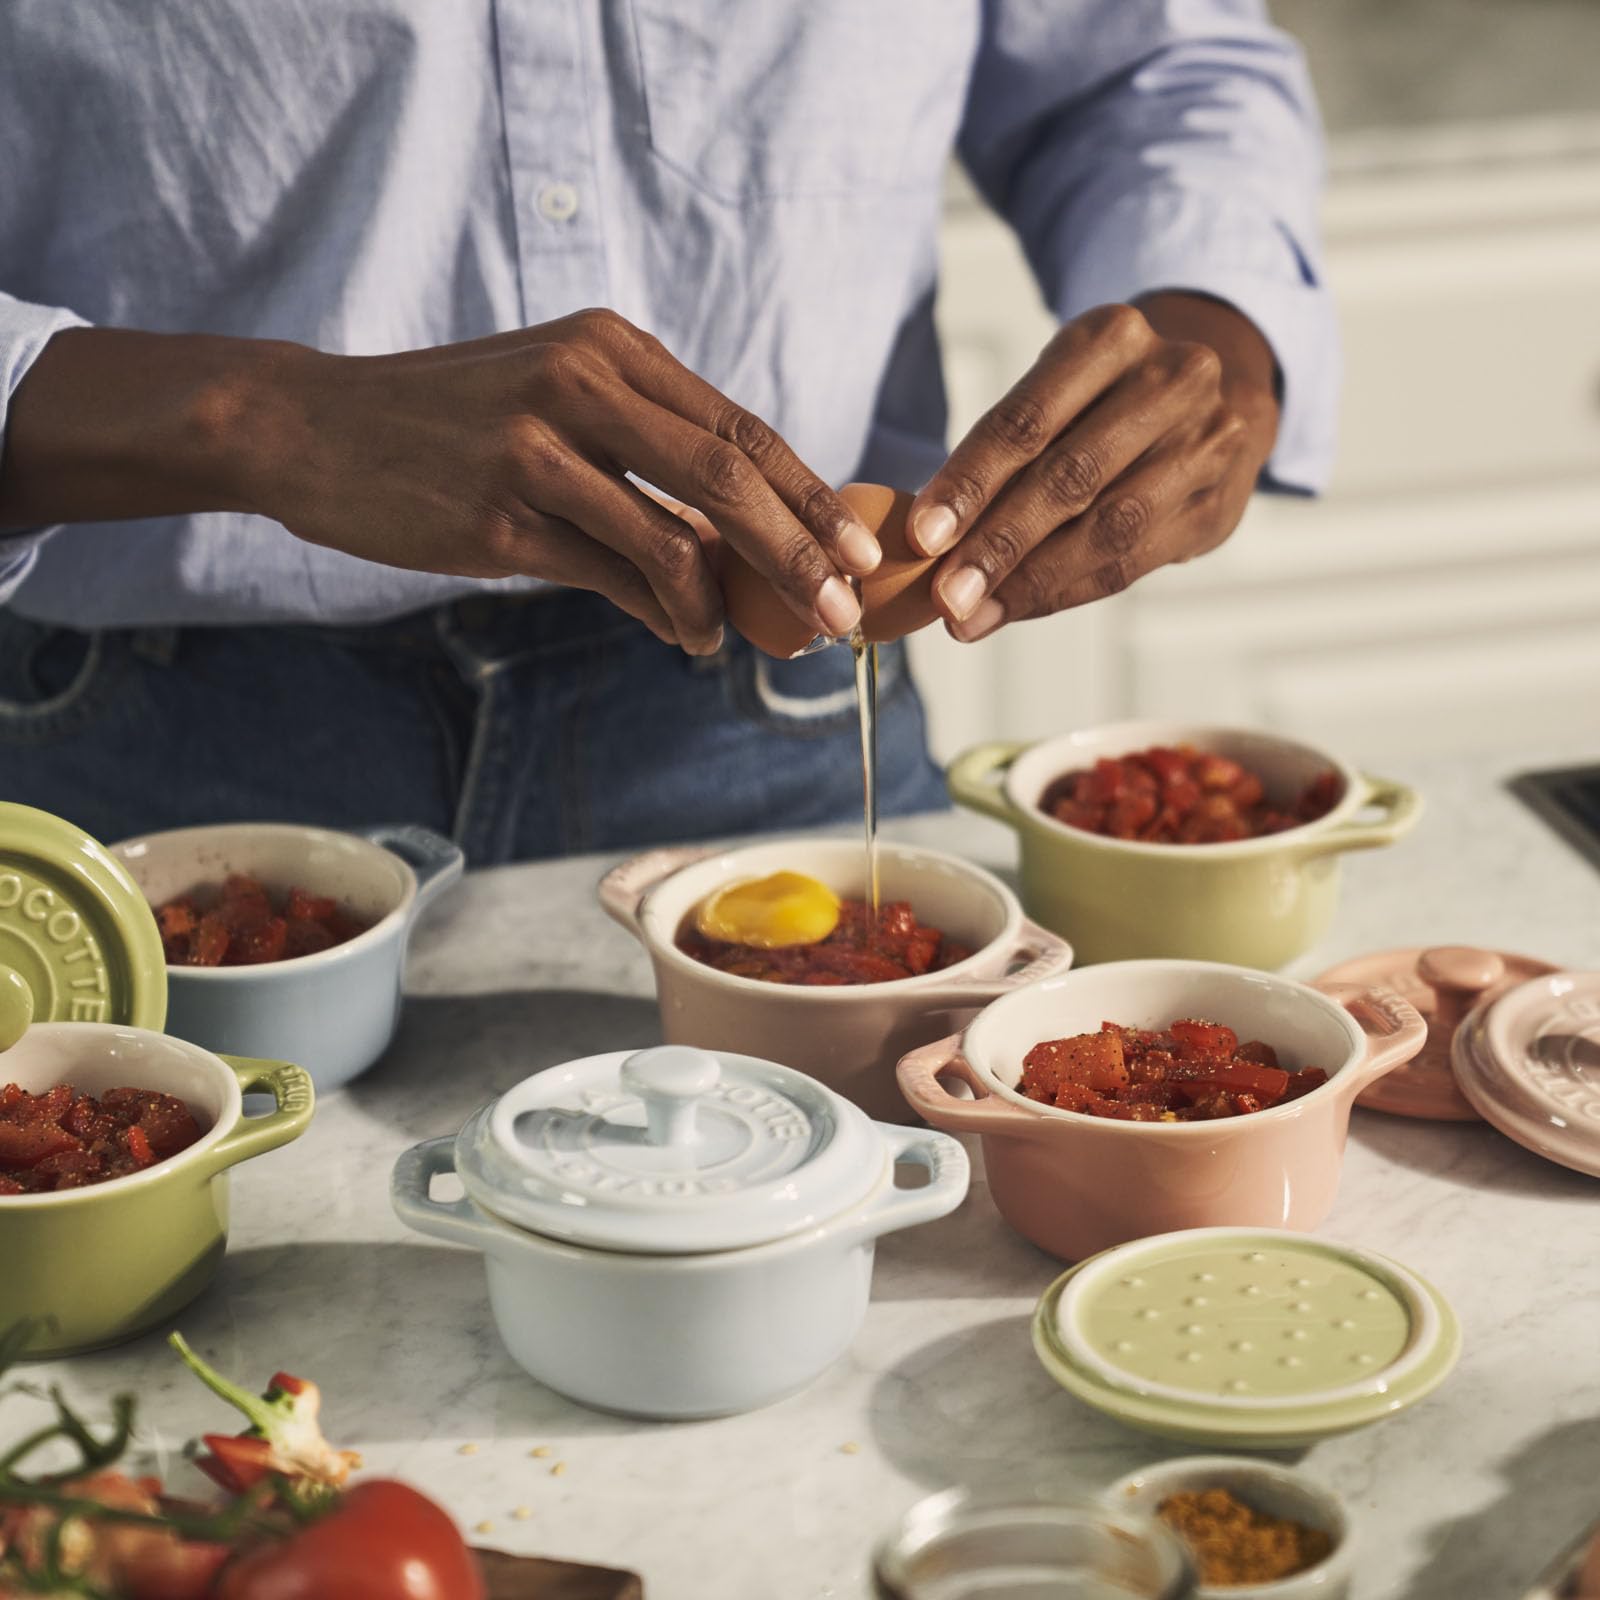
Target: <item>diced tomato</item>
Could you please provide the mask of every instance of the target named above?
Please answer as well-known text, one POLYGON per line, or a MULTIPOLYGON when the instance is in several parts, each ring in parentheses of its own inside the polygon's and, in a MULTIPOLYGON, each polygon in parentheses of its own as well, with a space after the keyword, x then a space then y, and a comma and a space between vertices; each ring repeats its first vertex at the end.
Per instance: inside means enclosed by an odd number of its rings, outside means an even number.
POLYGON ((1123 1088, 1130 1081, 1120 1037, 1101 1032, 1057 1041, 1045 1047, 1055 1053, 1059 1071, 1064 1078, 1103 1093, 1123 1088))
POLYGON ((1115 837, 1133 840, 1154 819, 1159 808, 1157 800, 1153 794, 1130 794, 1112 803, 1107 820, 1108 831, 1115 837))
POLYGON ((29 1095, 24 1092, 9 1114, 11 1120, 28 1123, 59 1123, 69 1112, 77 1096, 71 1084, 58 1084, 41 1094, 29 1095))
POLYGON ((285 959, 316 953, 334 946, 336 941, 331 931, 319 921, 291 917, 286 918, 285 940, 283 954, 285 959))
POLYGON ((1247 1062, 1213 1060, 1183 1065, 1175 1082, 1185 1087, 1193 1086, 1198 1090, 1221 1090, 1256 1094, 1268 1103, 1276 1103, 1288 1089, 1289 1074, 1281 1069, 1258 1066, 1247 1062))
POLYGON ((1188 780, 1191 760, 1184 750, 1166 747, 1154 747, 1142 753, 1142 760, 1153 771, 1163 788, 1188 780))
POLYGON ((189 951, 189 964, 199 966, 218 966, 222 963, 227 952, 231 934, 228 924, 222 916, 214 912, 203 917, 191 939, 189 951))
POLYGON ((1202 790, 1215 792, 1231 790, 1245 775, 1245 769, 1236 761, 1214 754, 1202 755, 1193 770, 1193 777, 1202 790))
POLYGON ((1300 821, 1314 820, 1332 810, 1342 796, 1342 782, 1337 772, 1330 770, 1318 775, 1303 791, 1295 806, 1296 819, 1300 821))
POLYGON ((342 912, 337 912, 325 921, 324 925, 332 935, 336 945, 349 941, 366 930, 366 925, 342 912))
POLYGON ((1252 1040, 1238 1046, 1234 1053, 1235 1059, 1275 1068, 1279 1065, 1277 1052, 1271 1045, 1259 1040, 1252 1040))
POLYGON ((1087 1086, 1064 1079, 1058 1086, 1052 1102, 1059 1108, 1088 1115, 1099 1115, 1108 1114, 1108 1108, 1112 1103, 1087 1086))
POLYGON ((1282 1098, 1286 1101, 1300 1098, 1327 1082, 1327 1074, 1322 1068, 1308 1067, 1289 1074, 1289 1081, 1282 1098))
POLYGON ((1142 1122, 1164 1122, 1177 1120, 1175 1113, 1171 1108, 1159 1102, 1114 1100, 1104 1100, 1095 1114, 1118 1120, 1142 1122))
POLYGON ((157 913, 159 929, 164 940, 176 939, 188 936, 197 927, 199 920, 198 910, 191 899, 185 895, 164 904, 157 913))
POLYGON ((142 1113, 138 1125, 158 1159, 163 1159, 186 1148, 200 1137, 202 1131, 185 1105, 174 1097, 159 1095, 142 1113))
POLYGON ((146 1106, 145 1092, 131 1087, 114 1087, 107 1090, 100 1098, 99 1103, 102 1113, 118 1126, 129 1126, 138 1121, 146 1106))
POLYGON ((81 1095, 74 1100, 64 1117, 60 1119, 61 1125, 79 1139, 89 1141, 107 1134, 115 1125, 92 1097, 81 1095))
POLYGON ((1264 798, 1264 787, 1261 780, 1256 774, 1245 771, 1228 791, 1228 798, 1235 812, 1243 813, 1261 804, 1264 798))
POLYGON ((64 1129, 51 1122, 32 1121, 24 1122, 0 1122, 0 1169, 18 1170, 32 1168, 47 1158, 62 1152, 82 1149, 80 1141, 64 1129))
POLYGON ((1168 1031, 1178 1044, 1182 1055, 1185 1059, 1197 1057, 1224 1060, 1232 1058, 1237 1048, 1238 1042, 1236 1032, 1225 1026, 1192 1019, 1180 1019, 1171 1024, 1168 1031))
POLYGON ((338 909, 338 901, 330 896, 318 896, 298 887, 291 887, 282 914, 289 919, 301 919, 313 922, 322 922, 335 914, 338 909))
POLYGON ((247 965, 273 962, 282 958, 285 950, 287 934, 287 922, 283 917, 270 916, 235 931, 228 950, 225 965, 247 965))
POLYGON ((898 980, 908 975, 906 967, 891 956, 865 950, 855 951, 841 951, 832 961, 832 969, 853 983, 872 983, 898 980))
POLYGON ((103 1163, 101 1158, 89 1149, 69 1149, 46 1157, 32 1169, 37 1176, 50 1178, 50 1189, 58 1190, 81 1187, 93 1182, 101 1175, 103 1163))
POLYGON ((224 901, 210 915, 215 917, 224 925, 230 936, 229 957, 233 956, 235 943, 271 921, 273 915, 268 901, 264 897, 260 899, 224 901))

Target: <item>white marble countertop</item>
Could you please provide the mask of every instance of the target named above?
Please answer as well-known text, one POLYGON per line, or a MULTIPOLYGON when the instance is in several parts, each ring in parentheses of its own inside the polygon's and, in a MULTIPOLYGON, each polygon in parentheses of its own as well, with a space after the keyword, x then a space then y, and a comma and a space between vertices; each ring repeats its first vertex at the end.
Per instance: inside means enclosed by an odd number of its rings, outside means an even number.
MULTIPOLYGON (((386 1181, 394 1156, 418 1138, 455 1131, 472 1107, 546 1064, 658 1037, 643 954, 596 909, 592 886, 607 862, 579 859, 473 874, 416 936, 402 1033, 387 1058, 351 1090, 327 1098, 303 1141, 237 1170, 232 1247, 217 1284, 181 1318, 184 1333, 217 1364, 252 1387, 282 1367, 320 1382, 330 1436, 438 1495, 486 1544, 637 1569, 652 1600, 863 1600, 871 1544, 916 1497, 950 1483, 1026 1479, 1082 1494, 1177 1448, 1107 1421, 1055 1387, 1031 1355, 1027 1322, 1037 1296, 1061 1268, 999 1222, 980 1176, 955 1216, 882 1241, 867 1322, 849 1355, 805 1394, 757 1414, 701 1424, 641 1425, 584 1410, 533 1383, 507 1358, 493 1330, 479 1257, 408 1234, 389 1212, 386 1181)), ((1356 1111, 1338 1204, 1323 1232, 1397 1256, 1444 1289, 1464 1321, 1465 1355, 1444 1388, 1412 1412, 1305 1452, 1303 1462, 1347 1497, 1359 1538, 1357 1600, 1509 1600, 1600 1508, 1600 1183, 1545 1163, 1484 1126, 1422 1124, 1356 1111)), ((1397 774, 1421 785, 1430 806, 1418 830, 1397 848, 1349 858, 1341 914, 1306 972, 1361 950, 1425 942, 1499 944, 1574 966, 1600 967, 1600 875, 1498 786, 1504 773, 1586 754, 1550 750, 1397 774)), ((136 1386, 158 1452, 227 1418, 153 1338, 42 1371, 84 1401, 136 1386)), ((1010 835, 987 821, 952 815, 916 819, 891 831, 1009 868, 1010 835)))

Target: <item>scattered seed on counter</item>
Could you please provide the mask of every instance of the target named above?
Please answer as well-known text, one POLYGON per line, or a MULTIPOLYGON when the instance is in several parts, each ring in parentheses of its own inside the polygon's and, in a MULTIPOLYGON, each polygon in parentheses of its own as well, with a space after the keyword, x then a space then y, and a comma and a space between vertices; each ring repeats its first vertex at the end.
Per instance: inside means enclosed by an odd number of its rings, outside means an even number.
POLYGON ((550 1469, 551 1476, 559 1476, 564 1474, 567 1469, 567 1463, 564 1461, 556 1461, 550 1469))
POLYGON ((479 1452, 479 1447, 476 1443, 468 1442, 462 1444, 458 1447, 457 1454, 464 1456, 470 1456, 475 1455, 479 1452))
POLYGON ((513 1519, 517 1521, 525 1521, 530 1519, 532 1515, 532 1511, 530 1507, 524 1506, 518 1506, 513 1510, 512 1515, 513 1519))
POLYGON ((847 1441, 839 1447, 840 1453, 847 1455, 855 1455, 859 1454, 861 1450, 861 1446, 858 1442, 852 1441, 847 1441))
POLYGON ((550 1447, 541 1445, 533 1448, 528 1452, 530 1456, 537 1459, 544 1459, 549 1457, 554 1453, 550 1447))
POLYGON ((481 1535, 486 1535, 494 1532, 494 1523, 489 1520, 483 1520, 474 1525, 474 1532, 481 1535))

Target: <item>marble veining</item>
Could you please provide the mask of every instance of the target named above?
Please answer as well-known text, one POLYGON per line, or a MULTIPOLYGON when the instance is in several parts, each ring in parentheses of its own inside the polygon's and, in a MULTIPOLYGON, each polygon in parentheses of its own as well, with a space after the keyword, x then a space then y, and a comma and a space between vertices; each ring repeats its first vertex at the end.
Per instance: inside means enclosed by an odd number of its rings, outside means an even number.
MULTIPOLYGON (((475 1107, 545 1065, 659 1038, 644 955, 595 905, 593 886, 610 861, 581 859, 473 874, 427 918, 413 945, 406 1016, 389 1056, 346 1092, 328 1097, 301 1143, 243 1166, 235 1177, 233 1244, 217 1284, 180 1319, 187 1338, 222 1369, 254 1385, 280 1367, 318 1380, 331 1436, 364 1452, 370 1469, 408 1476, 438 1496, 488 1544, 637 1568, 652 1600, 866 1600, 869 1546, 914 1497, 954 1482, 1047 1484, 1065 1493, 1093 1493, 1133 1467, 1184 1452, 1098 1416, 1056 1387, 1030 1353, 1029 1314, 1060 1267, 998 1221, 978 1163, 972 1195, 954 1216, 882 1241, 867 1324, 847 1356, 806 1393, 763 1412, 709 1423, 644 1425, 582 1409, 531 1382, 505 1356, 491 1325, 480 1258, 406 1232, 390 1213, 386 1183, 393 1158, 416 1139, 454 1131, 475 1107)), ((1509 1600, 1600 1508, 1600 1183, 1536 1158, 1483 1125, 1420 1123, 1357 1110, 1337 1206, 1321 1234, 1393 1255, 1434 1282, 1458 1308, 1466 1334, 1462 1364, 1437 1394, 1401 1417, 1319 1445, 1298 1458, 1347 1498, 1357 1534, 1356 1600, 1509 1600)), ((1596 753, 1548 749, 1398 772, 1424 789, 1431 811, 1401 846, 1347 860, 1343 906, 1326 945, 1296 966, 1302 975, 1362 951, 1407 944, 1488 943, 1574 966, 1600 967, 1600 877, 1498 785, 1507 772, 1596 753)), ((144 1449, 182 1476, 179 1444, 230 1420, 154 1336, 116 1350, 32 1371, 85 1402, 130 1388, 144 1396, 144 1449)), ((1012 864, 1011 836, 988 821, 948 814, 888 827, 886 834, 958 850, 1002 871, 1012 864)), ((30 1402, 7 1400, 8 1434, 24 1423, 30 1402)))

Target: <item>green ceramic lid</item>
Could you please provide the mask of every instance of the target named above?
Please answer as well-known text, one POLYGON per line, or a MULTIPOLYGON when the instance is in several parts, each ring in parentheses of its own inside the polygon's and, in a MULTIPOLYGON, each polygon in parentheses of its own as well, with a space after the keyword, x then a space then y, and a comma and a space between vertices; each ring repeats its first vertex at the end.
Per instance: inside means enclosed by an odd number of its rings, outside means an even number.
POLYGON ((1034 1319, 1034 1345, 1047 1370, 1071 1393, 1129 1425, 1186 1441, 1240 1448, 1297 1446, 1374 1421, 1422 1398, 1447 1376, 1459 1353, 1460 1327, 1444 1298, 1409 1270, 1374 1253, 1285 1232, 1211 1228, 1161 1235, 1104 1252, 1069 1271, 1046 1291, 1034 1319))
POLYGON ((14 1043, 31 1021, 81 1021, 119 1023, 159 1030, 165 1021, 167 997, 166 963, 154 912, 125 869, 101 845, 73 825, 38 809, 0 802, 0 1050, 14 1043))

